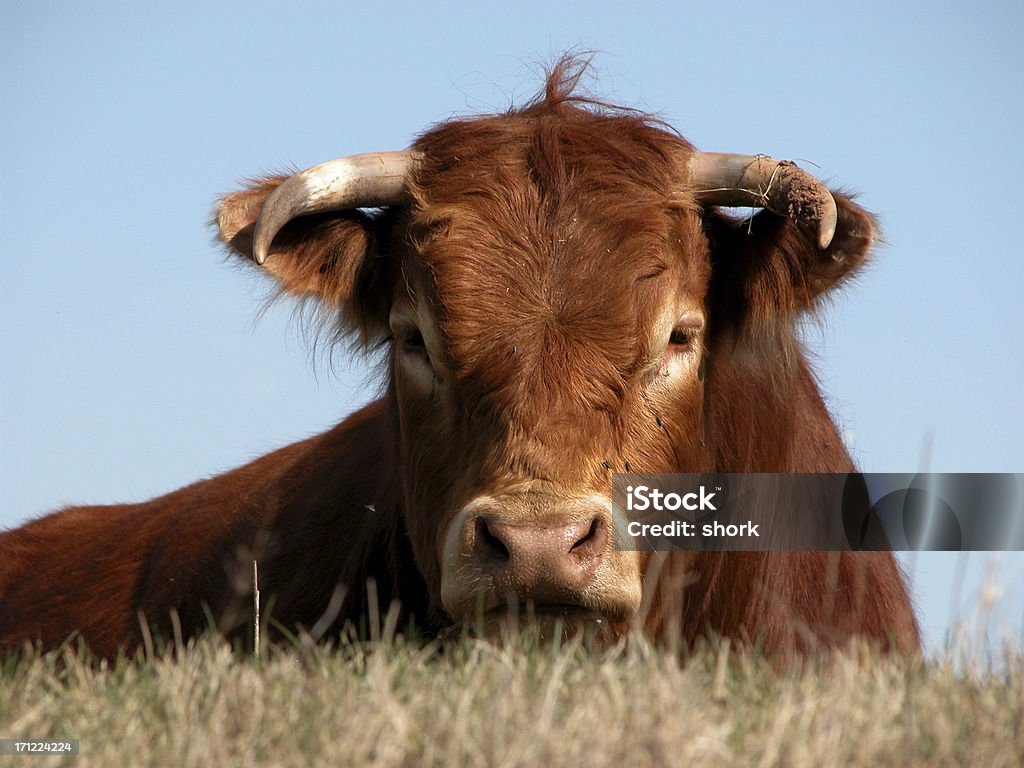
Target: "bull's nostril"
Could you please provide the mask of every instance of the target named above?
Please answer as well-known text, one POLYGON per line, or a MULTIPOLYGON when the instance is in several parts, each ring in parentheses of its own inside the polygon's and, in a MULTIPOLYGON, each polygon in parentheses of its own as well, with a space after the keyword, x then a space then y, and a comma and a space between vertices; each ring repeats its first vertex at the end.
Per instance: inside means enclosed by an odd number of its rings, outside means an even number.
POLYGON ((504 541, 492 532, 484 517, 477 517, 475 525, 475 539, 474 546, 480 559, 507 562, 510 558, 510 552, 504 541))
POLYGON ((605 526, 600 518, 595 518, 591 522, 584 535, 575 542, 570 549, 570 554, 583 558, 591 558, 602 555, 606 542, 605 526))
POLYGON ((591 541, 597 536, 598 520, 594 518, 586 534, 573 544, 570 551, 574 551, 584 546, 591 541))

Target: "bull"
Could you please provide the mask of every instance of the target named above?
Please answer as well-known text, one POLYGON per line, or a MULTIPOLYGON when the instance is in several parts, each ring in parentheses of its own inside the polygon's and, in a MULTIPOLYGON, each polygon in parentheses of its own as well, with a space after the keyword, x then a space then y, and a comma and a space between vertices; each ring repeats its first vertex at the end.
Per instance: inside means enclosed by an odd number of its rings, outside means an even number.
POLYGON ((343 157, 290 176, 271 176, 221 198, 215 218, 220 238, 230 251, 270 275, 285 295, 318 301, 332 331, 386 357, 385 394, 323 434, 282 448, 239 468, 143 503, 64 509, 0 535, 0 649, 35 640, 50 649, 75 632, 101 657, 135 646, 149 633, 196 635, 212 622, 226 635, 245 633, 251 621, 252 561, 258 562, 262 609, 280 626, 336 637, 348 625, 362 626, 374 608, 395 605, 399 623, 431 634, 480 619, 527 613, 600 624, 614 636, 634 627, 691 644, 709 633, 760 644, 771 655, 800 653, 861 638, 908 653, 921 641, 899 567, 890 552, 645 553, 613 545, 618 534, 610 503, 611 474, 618 472, 851 472, 853 462, 825 405, 793 327, 863 265, 878 234, 873 216, 795 165, 766 157, 701 152, 657 120, 579 96, 573 63, 563 61, 550 73, 542 96, 508 113, 447 121, 421 135, 408 150, 343 157), (764 209, 741 222, 718 206, 751 206, 764 209))

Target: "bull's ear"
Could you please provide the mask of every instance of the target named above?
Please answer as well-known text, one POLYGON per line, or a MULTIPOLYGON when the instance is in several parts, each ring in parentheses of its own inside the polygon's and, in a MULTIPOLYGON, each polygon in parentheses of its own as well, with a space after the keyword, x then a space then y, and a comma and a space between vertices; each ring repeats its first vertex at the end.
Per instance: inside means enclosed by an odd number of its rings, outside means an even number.
POLYGON ((748 220, 738 221, 710 210, 705 215, 705 228, 709 238, 712 262, 711 299, 716 317, 748 331, 788 327, 795 313, 813 308, 821 298, 851 276, 864 264, 880 232, 875 218, 846 196, 833 192, 837 208, 837 222, 834 236, 826 248, 820 247, 817 232, 802 225, 799 220, 763 211, 748 220))
MULTIPOLYGON (((292 220, 275 236, 262 268, 278 280, 282 292, 299 297, 315 297, 327 306, 345 308, 371 277, 372 260, 367 257, 378 247, 380 223, 361 211, 354 210, 310 215, 292 220)), ((219 238, 231 251, 248 260, 253 260, 253 237, 256 220, 268 195, 289 177, 277 176, 255 182, 246 189, 221 196, 216 212, 216 222, 219 238)))

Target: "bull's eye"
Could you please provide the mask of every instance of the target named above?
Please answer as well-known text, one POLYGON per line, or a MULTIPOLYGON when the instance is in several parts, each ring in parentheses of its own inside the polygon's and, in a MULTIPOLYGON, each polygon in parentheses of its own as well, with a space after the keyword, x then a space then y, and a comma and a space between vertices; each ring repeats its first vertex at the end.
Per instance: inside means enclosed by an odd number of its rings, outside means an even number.
POLYGON ((399 336, 399 340, 404 347, 412 351, 423 351, 425 348, 425 342, 421 332, 414 327, 401 330, 399 336))
POLYGON ((392 339, 399 357, 407 361, 420 369, 426 368, 433 369, 433 364, 423 335, 418 326, 407 320, 392 323, 392 339))
POLYGON ((403 306, 392 308, 389 318, 391 348, 395 359, 403 365, 403 369, 425 388, 436 379, 436 371, 427 340, 420 328, 420 321, 414 308, 403 306))
POLYGON ((676 328, 671 333, 669 341, 670 345, 677 346, 687 346, 691 343, 693 336, 693 329, 687 328, 676 328))
POLYGON ((704 326, 704 319, 702 314, 695 311, 689 311, 678 318, 670 333, 664 352, 662 371, 666 373, 683 370, 677 367, 678 363, 689 365, 688 361, 692 362, 698 358, 704 326))

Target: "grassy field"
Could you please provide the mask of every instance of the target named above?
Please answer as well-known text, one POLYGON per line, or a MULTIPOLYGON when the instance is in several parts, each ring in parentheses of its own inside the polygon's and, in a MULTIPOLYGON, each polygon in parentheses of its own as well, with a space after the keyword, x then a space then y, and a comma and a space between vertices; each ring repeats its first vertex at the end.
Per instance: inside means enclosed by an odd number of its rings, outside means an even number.
MULTIPOLYGON (((326 647, 274 649, 260 659, 236 653, 220 641, 206 638, 179 655, 155 653, 148 660, 102 665, 84 663, 70 652, 7 662, 0 673, 0 738, 79 738, 80 755, 62 758, 75 766, 362 765, 397 766, 638 766, 683 765, 824 766, 978 765, 987 768, 1024 765, 1024 656, 1014 650, 981 671, 947 663, 912 663, 878 657, 860 648, 780 674, 753 653, 739 653, 724 644, 679 658, 636 641, 616 649, 597 650, 572 642, 558 646, 522 639, 497 644, 463 639, 440 649, 389 641, 332 649, 326 647)), ((0 757, 0 764, 54 765, 58 757, 0 757)))

